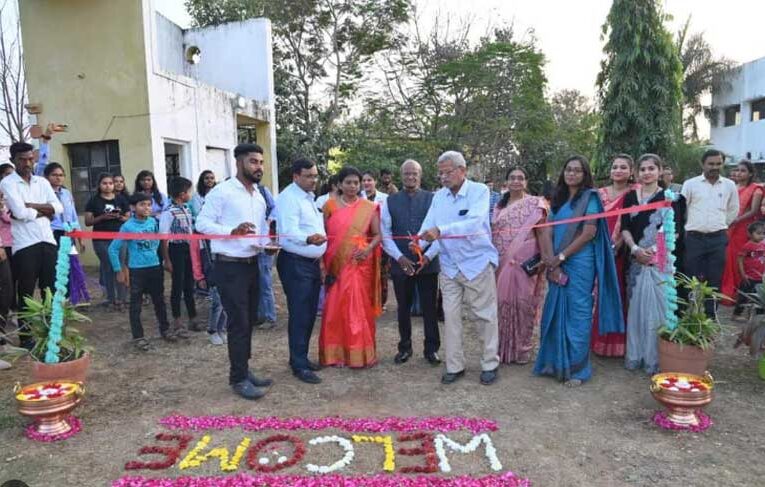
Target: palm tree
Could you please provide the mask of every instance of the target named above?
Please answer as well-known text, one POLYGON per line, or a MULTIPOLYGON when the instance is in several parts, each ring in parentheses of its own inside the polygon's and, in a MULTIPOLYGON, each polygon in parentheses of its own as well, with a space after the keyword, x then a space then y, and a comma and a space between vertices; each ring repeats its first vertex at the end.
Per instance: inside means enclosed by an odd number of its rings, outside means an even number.
POLYGON ((677 35, 677 48, 680 55, 683 71, 682 89, 684 100, 684 129, 688 130, 692 140, 698 140, 698 134, 697 117, 703 112, 702 96, 725 86, 729 83, 729 76, 736 63, 728 58, 715 56, 710 45, 704 38, 702 32, 689 34, 690 15, 677 35))

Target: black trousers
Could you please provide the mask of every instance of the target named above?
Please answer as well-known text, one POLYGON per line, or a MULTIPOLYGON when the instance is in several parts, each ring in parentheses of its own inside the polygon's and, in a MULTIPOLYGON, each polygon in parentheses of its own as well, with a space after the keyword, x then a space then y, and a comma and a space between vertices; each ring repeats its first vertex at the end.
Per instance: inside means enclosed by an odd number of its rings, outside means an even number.
POLYGON ((11 274, 12 283, 11 287, 10 308, 14 311, 18 309, 17 290, 17 280, 13 272, 12 257, 13 253, 12 251, 12 247, 4 247, 8 261, 9 267, 11 274))
POLYGON ((172 266, 171 287, 171 310, 173 318, 179 318, 181 314, 180 304, 182 295, 185 303, 188 317, 192 320, 197 315, 194 296, 194 283, 190 253, 190 247, 188 243, 168 243, 168 250, 170 261, 172 266))
POLYGON ((433 273, 411 276, 401 275, 397 273, 392 276, 398 307, 397 315, 400 339, 398 346, 399 352, 412 351, 412 345, 411 306, 415 288, 419 294, 424 326, 424 354, 436 353, 440 347, 440 340, 438 324, 438 274, 433 273))
POLYGON ((163 270, 161 266, 146 268, 130 268, 130 310, 129 315, 130 319, 131 331, 133 339, 144 338, 144 332, 140 317, 144 294, 148 294, 151 298, 159 328, 161 335, 165 336, 169 330, 169 326, 164 299, 164 277, 163 270))
POLYGON ((288 313, 288 336, 290 357, 289 362, 292 369, 296 371, 308 369, 308 360, 309 344, 315 322, 321 285, 321 274, 319 260, 300 256, 282 250, 277 259, 277 269, 287 299, 288 313))
MULTIPOLYGON (((24 297, 33 297, 36 288, 38 287, 43 295, 46 288, 54 293, 55 269, 57 254, 57 246, 46 242, 41 242, 17 251, 12 257, 12 271, 17 281, 18 299, 19 310, 25 310, 24 297)), ((22 346, 28 347, 33 345, 29 339, 22 339, 22 346)), ((20 322, 20 329, 22 333, 28 331, 28 325, 20 322)))
POLYGON ((257 313, 259 297, 259 270, 257 259, 253 258, 252 263, 215 261, 213 270, 214 278, 221 296, 221 300, 228 317, 228 327, 227 331, 230 368, 229 381, 232 385, 246 380, 248 372, 248 361, 251 356, 251 344, 253 328, 257 321, 257 313))
MULTIPOLYGON (((706 282, 719 291, 726 262, 726 249, 728 242, 727 231, 706 234, 690 231, 685 236, 685 256, 684 260, 685 274, 691 277, 696 277, 706 282)), ((708 300, 705 304, 705 311, 709 317, 716 317, 716 304, 714 300, 708 300)))

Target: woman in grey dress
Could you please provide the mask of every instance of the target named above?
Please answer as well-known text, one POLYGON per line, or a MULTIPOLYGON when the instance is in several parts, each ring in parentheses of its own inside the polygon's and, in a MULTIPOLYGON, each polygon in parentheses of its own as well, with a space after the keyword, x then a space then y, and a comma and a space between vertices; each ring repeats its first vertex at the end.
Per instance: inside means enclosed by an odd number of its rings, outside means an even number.
MULTIPOLYGON (((622 214, 622 235, 626 245, 631 251, 630 263, 627 279, 629 302, 627 320, 627 346, 624 365, 629 369, 643 368, 649 375, 658 372, 658 341, 657 330, 664 324, 666 309, 664 284, 669 280, 670 267, 665 256, 658 252, 662 235, 663 220, 669 208, 663 208, 656 210, 622 214)), ((662 162, 658 155, 646 154, 639 158, 637 165, 638 175, 641 186, 629 192, 625 197, 624 208, 664 201, 670 196, 658 184, 662 169, 662 162)), ((678 232, 682 232, 682 225, 685 213, 685 203, 681 195, 672 195, 675 225, 678 232)))

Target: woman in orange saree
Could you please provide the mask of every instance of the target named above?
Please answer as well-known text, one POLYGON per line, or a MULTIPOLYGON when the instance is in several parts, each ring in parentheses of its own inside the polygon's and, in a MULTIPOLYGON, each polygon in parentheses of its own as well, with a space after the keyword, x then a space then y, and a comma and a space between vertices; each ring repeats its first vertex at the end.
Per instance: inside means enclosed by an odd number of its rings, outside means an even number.
POLYGON ((322 316, 322 323, 319 342, 319 357, 322 365, 358 368, 376 365, 375 320, 381 313, 380 272, 381 251, 379 245, 381 241, 379 211, 379 205, 358 197, 362 174, 356 169, 347 165, 338 173, 340 197, 326 201, 323 211, 328 238, 328 244, 324 259, 327 291, 322 316))
POLYGON ((739 215, 730 225, 728 231, 729 240, 726 253, 726 262, 720 292, 733 300, 723 299, 721 303, 725 305, 734 305, 737 299, 737 291, 741 278, 738 271, 738 253, 748 240, 747 226, 760 217, 760 206, 763 199, 763 191, 761 186, 753 181, 755 175, 752 163, 744 160, 739 163, 731 175, 737 184, 739 199, 739 215))
MULTIPOLYGON (((610 174, 612 184, 598 190, 605 212, 622 209, 624 204, 625 197, 636 185, 632 184, 634 162, 631 156, 624 154, 619 154, 613 158, 610 174)), ((596 355, 608 357, 623 357, 626 349, 626 333, 609 333, 602 335, 599 332, 598 313, 595 312, 591 338, 591 344, 592 350, 596 355)), ((619 292, 622 299, 625 322, 627 305, 625 279, 626 253, 624 247, 623 249, 619 215, 606 218, 607 224, 613 247, 616 269, 619 285, 619 292)))

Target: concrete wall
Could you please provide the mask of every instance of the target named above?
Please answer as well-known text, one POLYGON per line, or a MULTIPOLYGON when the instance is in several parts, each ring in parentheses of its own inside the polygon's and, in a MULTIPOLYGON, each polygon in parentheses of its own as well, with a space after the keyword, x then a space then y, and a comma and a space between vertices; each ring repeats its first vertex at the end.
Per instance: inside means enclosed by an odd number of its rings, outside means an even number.
POLYGON ((728 89, 723 89, 713 94, 712 101, 712 107, 716 109, 716 122, 711 129, 711 141, 715 147, 724 151, 735 161, 745 157, 746 153, 751 152, 752 160, 765 161, 765 120, 751 121, 751 102, 765 97, 765 57, 740 66, 728 89), (741 108, 740 117, 741 123, 736 126, 724 127, 724 108, 738 104, 741 108))
POLYGON ((159 14, 154 13, 151 0, 144 0, 147 5, 145 12, 146 59, 149 76, 148 86, 151 114, 152 150, 157 178, 164 183, 165 178, 164 157, 164 142, 170 141, 184 145, 187 157, 182 157, 182 174, 194 181, 202 171, 209 168, 214 170, 219 179, 236 174, 235 163, 232 153, 237 143, 237 114, 259 121, 257 135, 265 150, 266 168, 263 182, 275 191, 278 183, 275 137, 273 81, 271 65, 270 22, 260 19, 208 28, 185 31, 159 14), (241 58, 230 54, 242 52, 237 47, 249 43, 251 52, 259 52, 269 68, 241 72, 241 58), (185 49, 193 45, 201 49, 201 62, 195 66, 185 62, 185 49), (227 168, 223 169, 220 163, 220 150, 226 151, 227 168), (245 96, 245 108, 236 107, 237 95, 245 96))
MULTIPOLYGON (((143 14, 141 0, 104 1, 100 0, 23 0, 19 2, 23 44, 30 101, 42 103, 45 111, 37 118, 42 126, 50 122, 69 124, 69 132, 57 134, 51 144, 52 160, 62 163, 71 175, 68 153, 63 144, 118 139, 122 170, 130 184, 139 170, 150 166, 152 156, 148 118, 149 107, 144 37, 142 28, 143 14)), ((84 255, 85 263, 93 263, 95 259, 91 250, 84 255)))

